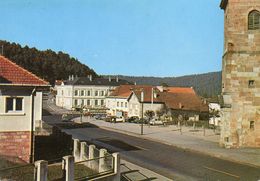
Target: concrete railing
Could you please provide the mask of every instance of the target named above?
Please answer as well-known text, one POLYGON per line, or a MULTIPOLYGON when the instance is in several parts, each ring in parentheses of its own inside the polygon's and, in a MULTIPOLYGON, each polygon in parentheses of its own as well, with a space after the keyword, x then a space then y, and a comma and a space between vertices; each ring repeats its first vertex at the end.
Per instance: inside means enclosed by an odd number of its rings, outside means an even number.
MULTIPOLYGON (((81 142, 77 139, 74 139, 74 142, 73 155, 75 159, 75 164, 79 166, 79 165, 83 165, 90 169, 92 173, 88 175, 84 176, 90 180, 95 178, 95 180, 98 180, 98 178, 102 178, 103 181, 105 177, 106 179, 104 180, 120 180, 120 161, 119 154, 117 153, 109 154, 107 150, 105 149, 97 149, 95 145, 89 145, 85 142, 81 142)), ((78 179, 76 178, 74 179, 76 180, 78 179)), ((81 178, 77 178, 79 179, 83 179, 81 178)))

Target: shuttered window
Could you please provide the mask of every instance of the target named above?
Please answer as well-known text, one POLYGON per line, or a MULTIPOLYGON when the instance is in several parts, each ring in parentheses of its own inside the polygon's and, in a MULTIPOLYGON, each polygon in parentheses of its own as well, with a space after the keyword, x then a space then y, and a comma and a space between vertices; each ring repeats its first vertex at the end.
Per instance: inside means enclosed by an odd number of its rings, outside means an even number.
POLYGON ((249 14, 248 19, 248 29, 251 30, 255 30, 260 29, 260 12, 255 10, 253 12, 252 10, 249 14))

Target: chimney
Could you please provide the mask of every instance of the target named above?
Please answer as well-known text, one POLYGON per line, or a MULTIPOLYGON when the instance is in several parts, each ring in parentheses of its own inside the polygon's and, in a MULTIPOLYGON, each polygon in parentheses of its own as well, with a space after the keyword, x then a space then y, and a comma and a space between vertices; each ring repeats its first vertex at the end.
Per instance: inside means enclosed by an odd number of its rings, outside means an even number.
POLYGON ((74 78, 74 75, 71 75, 71 79, 73 82, 74 78))
POLYGON ((92 81, 92 75, 89 75, 89 80, 92 81))
POLYGON ((71 81, 71 76, 70 74, 68 80, 71 81))
POLYGON ((141 96, 141 102, 144 102, 144 93, 142 89, 141 96))
POLYGON ((137 85, 136 81, 135 83, 134 81, 134 85, 137 85))
POLYGON ((182 103, 179 103, 179 108, 182 109, 183 108, 182 103))
POLYGON ((111 77, 109 76, 108 80, 109 78, 109 82, 111 82, 111 77))
POLYGON ((119 80, 118 76, 116 76, 116 82, 120 81, 119 80))

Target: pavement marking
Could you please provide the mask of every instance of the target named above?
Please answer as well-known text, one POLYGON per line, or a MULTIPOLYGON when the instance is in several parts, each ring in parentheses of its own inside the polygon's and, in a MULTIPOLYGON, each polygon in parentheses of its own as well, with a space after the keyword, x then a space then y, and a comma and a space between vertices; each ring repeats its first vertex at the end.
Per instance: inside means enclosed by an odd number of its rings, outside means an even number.
POLYGON ((240 176, 235 175, 224 171, 219 170, 205 166, 202 167, 205 168, 209 170, 217 172, 228 175, 229 176, 234 177, 238 179, 240 179, 240 176))

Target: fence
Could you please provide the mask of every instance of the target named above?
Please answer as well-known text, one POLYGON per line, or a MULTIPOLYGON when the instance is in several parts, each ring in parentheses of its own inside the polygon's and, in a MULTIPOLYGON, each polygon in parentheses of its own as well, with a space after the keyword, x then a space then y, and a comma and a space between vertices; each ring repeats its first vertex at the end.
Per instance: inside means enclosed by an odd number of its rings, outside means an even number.
POLYGON ((110 154, 108 153, 106 149, 97 149, 95 145, 89 145, 85 142, 80 142, 77 138, 76 140, 75 138, 74 143, 73 155, 75 159, 75 175, 74 179, 77 180, 94 179, 101 178, 107 176, 113 176, 117 178, 119 178, 120 162, 118 153, 110 154), (81 171, 83 167, 85 171, 85 173, 81 171))

